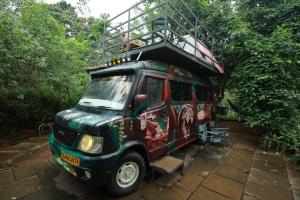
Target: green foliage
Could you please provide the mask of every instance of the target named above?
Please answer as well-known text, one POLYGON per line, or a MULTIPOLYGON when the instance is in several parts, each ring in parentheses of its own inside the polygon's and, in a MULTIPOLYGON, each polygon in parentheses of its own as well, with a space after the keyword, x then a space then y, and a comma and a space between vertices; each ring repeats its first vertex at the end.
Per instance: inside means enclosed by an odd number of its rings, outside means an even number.
POLYGON ((274 147, 280 150, 290 150, 299 154, 299 150, 300 146, 299 141, 300 136, 299 121, 300 71, 299 64, 300 48, 299 44, 300 34, 300 11, 299 13, 300 4, 299 0, 290 0, 284 1, 272 0, 268 1, 262 0, 239 0, 235 1, 227 0, 202 1, 190 0, 187 2, 195 13, 222 44, 224 53, 223 64, 225 67, 225 77, 217 79, 221 98, 225 88, 235 94, 244 119, 248 125, 264 130, 265 136, 263 143, 269 148, 274 147))
POLYGON ((282 124, 282 129, 279 133, 275 134, 270 133, 266 134, 263 141, 263 145, 267 148, 271 148, 273 147, 277 149, 277 151, 285 151, 287 150, 295 154, 288 159, 292 162, 297 163, 295 164, 300 164, 300 115, 298 114, 297 116, 290 121, 282 124))
POLYGON ((283 26, 291 30, 298 42, 300 41, 300 36, 299 32, 300 26, 300 22, 299 24, 300 18, 299 11, 300 5, 299 0, 288 0, 284 1, 272 0, 264 1, 266 0, 238 0, 237 3, 237 9, 244 20, 251 23, 251 27, 254 31, 259 33, 263 35, 271 35, 276 30, 278 26, 283 26))
POLYGON ((239 116, 236 112, 232 111, 229 112, 225 115, 217 115, 217 119, 219 120, 226 121, 238 121, 239 117, 239 116))
POLYGON ((51 5, 37 2, 34 0, 26 0, 21 2, 16 0, 5 0, 0 3, 0 102, 0 127, 9 129, 14 127, 18 124, 37 125, 44 119, 49 120, 60 110, 73 106, 82 94, 83 88, 86 84, 87 78, 84 68, 89 64, 98 62, 99 56, 93 57, 96 48, 91 45, 97 42, 101 34, 101 30, 96 27, 106 19, 91 19, 79 18, 75 12, 75 8, 65 2, 61 2, 51 5))
POLYGON ((248 55, 248 59, 238 67, 235 73, 235 79, 240 81, 237 87, 239 93, 238 95, 240 100, 242 111, 246 116, 246 120, 251 127, 262 127, 266 128, 268 132, 279 132, 282 124, 292 119, 297 112, 297 103, 299 99, 296 86, 298 79, 293 77, 291 73, 295 68, 297 61, 297 56, 300 52, 299 45, 291 40, 291 36, 288 30, 282 28, 278 28, 269 39, 260 35, 256 35, 254 38, 244 41, 244 45, 239 52, 248 55), (286 51, 289 49, 294 49, 294 56, 290 53, 286 51), (288 54, 289 59, 286 58, 288 54))
MULTIPOLYGON (((224 108, 225 108, 224 112, 225 113, 221 112, 217 114, 217 119, 219 120, 232 121, 236 121, 240 120, 240 114, 236 112, 233 109, 230 105, 227 100, 229 100, 234 103, 235 106, 236 104, 235 99, 237 98, 234 93, 231 93, 225 90, 224 97, 219 104, 221 106, 224 108)), ((240 107, 239 105, 236 107, 240 107)))
POLYGON ((287 1, 290 3, 278 1, 245 1, 241 0, 237 1, 239 14, 248 24, 229 46, 228 51, 235 58, 230 61, 236 65, 231 81, 227 86, 235 89, 246 121, 250 126, 259 128, 265 130, 264 146, 268 148, 274 147, 278 150, 289 150, 293 152, 299 153, 300 144, 299 141, 300 136, 299 119, 300 75, 299 61, 300 47, 298 35, 300 13, 295 11, 300 7, 300 1, 287 1))

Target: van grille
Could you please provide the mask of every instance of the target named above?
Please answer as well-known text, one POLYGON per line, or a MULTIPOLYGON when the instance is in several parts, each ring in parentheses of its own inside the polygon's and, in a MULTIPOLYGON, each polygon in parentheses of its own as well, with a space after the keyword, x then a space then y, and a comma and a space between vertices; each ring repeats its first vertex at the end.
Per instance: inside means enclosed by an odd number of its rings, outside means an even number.
POLYGON ((78 134, 74 131, 70 129, 60 125, 56 124, 54 124, 53 130, 55 139, 60 143, 67 146, 72 146, 78 134))

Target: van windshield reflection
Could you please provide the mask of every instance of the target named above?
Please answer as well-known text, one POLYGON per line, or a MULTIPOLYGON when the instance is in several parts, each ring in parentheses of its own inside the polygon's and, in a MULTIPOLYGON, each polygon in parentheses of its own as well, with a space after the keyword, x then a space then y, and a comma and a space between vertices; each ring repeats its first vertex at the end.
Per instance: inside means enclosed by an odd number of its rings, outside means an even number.
POLYGON ((131 89, 133 82, 134 78, 133 74, 129 75, 128 74, 124 75, 119 75, 103 76, 92 79, 89 84, 84 95, 78 103, 79 105, 96 108, 100 108, 116 110, 122 110, 124 107, 131 89))

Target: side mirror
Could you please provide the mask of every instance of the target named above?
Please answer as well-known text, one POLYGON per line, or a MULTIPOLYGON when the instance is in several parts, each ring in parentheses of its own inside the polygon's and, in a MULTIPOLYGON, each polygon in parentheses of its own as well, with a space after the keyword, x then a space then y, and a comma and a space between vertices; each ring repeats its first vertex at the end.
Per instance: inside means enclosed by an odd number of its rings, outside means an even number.
POLYGON ((147 109, 147 95, 141 94, 137 94, 134 98, 134 110, 136 114, 140 114, 143 111, 147 109))

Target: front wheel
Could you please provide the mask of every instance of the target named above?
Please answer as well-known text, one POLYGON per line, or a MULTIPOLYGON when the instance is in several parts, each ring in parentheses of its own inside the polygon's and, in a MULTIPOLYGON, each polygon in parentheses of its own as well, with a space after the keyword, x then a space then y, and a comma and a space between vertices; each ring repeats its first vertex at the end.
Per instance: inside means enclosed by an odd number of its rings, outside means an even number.
POLYGON ((122 157, 114 169, 108 185, 107 186, 108 191, 114 196, 122 196, 130 193, 136 190, 144 179, 145 171, 145 163, 143 157, 139 154, 135 152, 129 152, 122 157))

